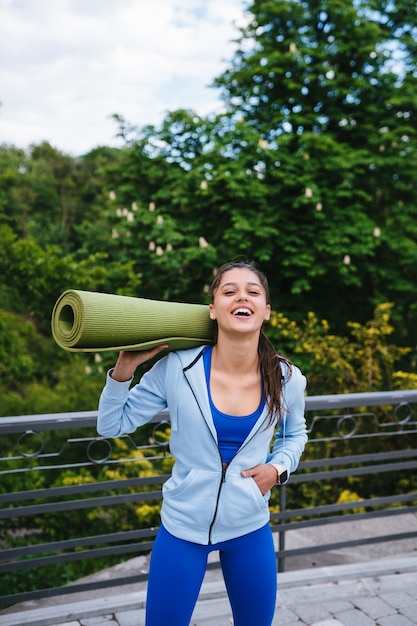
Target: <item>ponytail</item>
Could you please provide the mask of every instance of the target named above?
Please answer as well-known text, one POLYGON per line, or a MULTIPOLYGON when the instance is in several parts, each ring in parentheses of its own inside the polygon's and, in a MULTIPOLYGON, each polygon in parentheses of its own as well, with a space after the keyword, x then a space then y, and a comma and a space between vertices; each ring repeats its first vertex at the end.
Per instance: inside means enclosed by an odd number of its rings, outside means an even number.
POLYGON ((290 378, 292 374, 292 363, 287 357, 277 354, 273 346, 267 337, 262 326, 259 341, 258 350, 259 362, 262 375, 265 395, 270 417, 270 421, 276 421, 279 423, 285 408, 283 405, 283 386, 290 378), (281 367, 284 363, 284 368, 281 367))

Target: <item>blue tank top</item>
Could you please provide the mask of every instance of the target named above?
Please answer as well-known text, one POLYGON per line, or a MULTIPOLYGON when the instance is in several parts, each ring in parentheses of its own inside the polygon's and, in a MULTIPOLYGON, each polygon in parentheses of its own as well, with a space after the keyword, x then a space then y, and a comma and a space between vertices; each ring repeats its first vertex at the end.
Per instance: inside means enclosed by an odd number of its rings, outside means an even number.
POLYGON ((210 389, 210 376, 212 352, 213 347, 209 346, 204 352, 203 356, 208 396, 213 419, 217 433, 219 446, 222 462, 230 462, 246 438, 261 414, 265 404, 265 398, 263 393, 258 407, 253 413, 243 416, 235 416, 223 413, 216 408, 212 400, 210 389))

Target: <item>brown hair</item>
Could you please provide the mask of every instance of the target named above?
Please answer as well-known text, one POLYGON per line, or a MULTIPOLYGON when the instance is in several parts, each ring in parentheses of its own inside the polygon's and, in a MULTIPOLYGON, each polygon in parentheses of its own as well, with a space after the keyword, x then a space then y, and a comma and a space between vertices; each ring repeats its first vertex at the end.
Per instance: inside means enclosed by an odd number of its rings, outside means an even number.
MULTIPOLYGON (((282 396, 282 390, 284 379, 281 367, 281 362, 286 365, 286 377, 287 381, 291 377, 292 369, 292 364, 290 360, 283 355, 277 354, 273 346, 265 334, 264 325, 262 325, 260 332, 258 348, 258 353, 260 369, 263 381, 264 391, 269 412, 272 420, 276 419, 279 421, 284 411, 282 396)), ((253 262, 249 263, 238 261, 233 261, 225 264, 216 270, 216 274, 209 291, 211 302, 213 303, 215 295, 224 274, 229 271, 235 269, 247 269, 253 272, 258 278, 265 292, 267 304, 270 304, 270 297, 268 281, 265 275, 256 266, 253 262)), ((217 341, 217 326, 216 324, 215 339, 215 344, 217 341)))

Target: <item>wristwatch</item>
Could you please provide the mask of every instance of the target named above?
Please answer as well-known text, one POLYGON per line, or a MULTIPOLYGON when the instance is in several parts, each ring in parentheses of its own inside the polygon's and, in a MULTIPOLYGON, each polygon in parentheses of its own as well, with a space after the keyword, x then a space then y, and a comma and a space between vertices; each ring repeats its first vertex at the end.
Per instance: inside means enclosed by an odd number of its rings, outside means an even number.
POLYGON ((282 465, 278 463, 269 463, 276 469, 277 473, 277 485, 281 485, 287 482, 288 478, 288 473, 285 467, 282 465))

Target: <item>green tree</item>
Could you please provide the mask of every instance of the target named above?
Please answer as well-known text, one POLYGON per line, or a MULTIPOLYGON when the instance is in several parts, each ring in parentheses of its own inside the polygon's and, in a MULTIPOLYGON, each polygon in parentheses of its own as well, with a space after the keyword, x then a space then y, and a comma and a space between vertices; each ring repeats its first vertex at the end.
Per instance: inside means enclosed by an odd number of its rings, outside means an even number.
MULTIPOLYGON (((103 385, 104 372, 108 365, 103 356, 91 354, 74 354, 62 351, 46 333, 40 333, 36 327, 34 320, 25 315, 14 313, 0 309, 0 416, 41 414, 55 412, 92 410, 96 408, 99 394, 103 385)), ((106 357, 113 362, 115 357, 114 352, 106 357)), ((3 447, 3 455, 8 447, 3 447)))
MULTIPOLYGON (((215 267, 231 258, 242 257, 262 262, 270 260, 276 245, 277 231, 274 214, 268 207, 267 191, 261 170, 264 148, 259 143, 259 134, 244 124, 232 129, 223 117, 201 118, 191 111, 180 110, 168 114, 159 128, 147 127, 140 132, 138 137, 128 138, 126 148, 123 152, 123 167, 118 176, 113 178, 114 183, 101 216, 106 249, 111 259, 130 259, 141 278, 140 293, 157 298, 185 299, 193 301, 203 298, 204 287, 211 281, 215 267)), ((98 239, 85 237, 87 248, 91 253, 98 239)))
POLYGON ((26 174, 29 167, 29 159, 24 150, 4 145, 0 147, 0 223, 7 224, 17 233, 21 236, 25 235, 27 231, 27 221, 33 199, 33 194, 30 186, 27 182, 26 174))
POLYGON ((417 262, 417 236, 416 225, 417 195, 415 181, 417 126, 415 122, 417 109, 416 36, 417 16, 410 0, 384 1, 300 0, 279 2, 256 0, 248 8, 249 22, 242 30, 230 68, 214 82, 222 91, 231 123, 236 128, 243 123, 255 130, 265 147, 262 170, 270 213, 275 213, 276 245, 266 266, 273 279, 273 290, 281 294, 284 311, 299 315, 312 309, 340 330, 350 317, 364 323, 377 303, 389 300, 397 303, 394 315, 415 341, 416 292, 411 273, 417 262))

